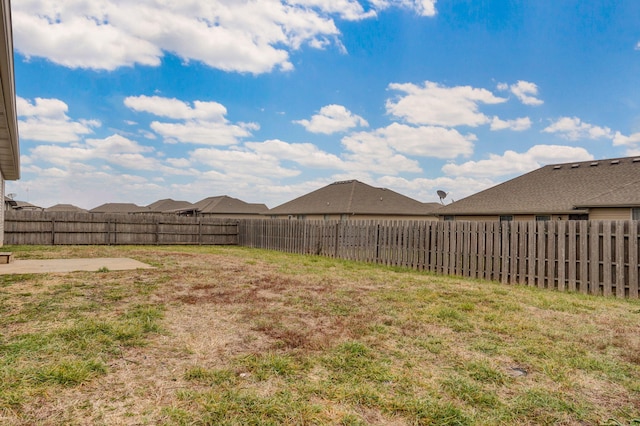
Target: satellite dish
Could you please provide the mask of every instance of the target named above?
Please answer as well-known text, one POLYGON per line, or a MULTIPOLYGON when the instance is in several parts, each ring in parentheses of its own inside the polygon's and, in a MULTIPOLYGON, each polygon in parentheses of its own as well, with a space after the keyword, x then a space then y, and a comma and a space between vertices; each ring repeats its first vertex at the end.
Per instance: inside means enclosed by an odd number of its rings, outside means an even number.
POLYGON ((14 199, 17 194, 13 193, 10 193, 6 195, 7 197, 8 198, 12 200, 14 199))
POLYGON ((445 199, 448 194, 448 193, 445 192, 441 190, 438 190, 437 193, 440 199, 441 204, 444 204, 443 200, 445 199))

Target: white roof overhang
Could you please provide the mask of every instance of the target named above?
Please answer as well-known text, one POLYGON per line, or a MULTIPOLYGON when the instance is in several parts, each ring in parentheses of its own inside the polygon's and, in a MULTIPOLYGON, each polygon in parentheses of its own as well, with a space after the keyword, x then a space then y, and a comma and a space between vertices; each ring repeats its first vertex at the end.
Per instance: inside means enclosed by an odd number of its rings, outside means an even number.
POLYGON ((18 128, 17 121, 13 50, 13 45, 10 0, 0 0, 0 16, 2 27, 0 34, 0 93, 1 97, 0 108, 0 169, 4 178, 8 180, 16 180, 20 178, 20 168, 18 128))

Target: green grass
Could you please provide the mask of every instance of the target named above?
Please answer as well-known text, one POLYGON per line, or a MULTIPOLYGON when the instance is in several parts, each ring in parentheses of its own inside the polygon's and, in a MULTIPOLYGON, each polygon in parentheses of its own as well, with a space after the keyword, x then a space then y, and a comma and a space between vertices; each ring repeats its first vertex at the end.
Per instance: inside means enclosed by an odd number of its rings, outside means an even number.
POLYGON ((346 425, 391 424, 428 425, 633 425, 640 417, 640 302, 542 290, 330 259, 232 247, 10 247, 18 258, 90 257, 131 257, 156 265, 156 270, 85 273, 0 276, 0 424, 81 424, 252 425, 309 424, 346 425))
MULTIPOLYGON (((64 275, 46 274, 0 275, 0 313, 0 413, 18 412, 38 399, 57 394, 57 389, 81 386, 109 373, 109 362, 123 353, 128 348, 144 345, 148 334, 160 332, 160 322, 163 315, 163 305, 117 303, 123 298, 137 299, 140 293, 125 282, 105 286, 97 278, 83 272, 64 275), (119 297, 113 297, 114 290, 118 293, 119 297)), ((20 258, 37 257, 41 254, 37 249, 33 253, 21 247, 13 250, 20 258)), ((55 252, 47 247, 44 251, 47 255, 55 252)))

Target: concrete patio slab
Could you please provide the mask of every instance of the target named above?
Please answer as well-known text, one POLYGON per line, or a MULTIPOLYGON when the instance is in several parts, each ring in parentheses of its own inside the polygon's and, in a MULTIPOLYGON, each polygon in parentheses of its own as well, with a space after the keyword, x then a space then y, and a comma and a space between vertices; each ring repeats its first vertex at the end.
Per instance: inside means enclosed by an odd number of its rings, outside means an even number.
POLYGON ((59 273, 81 271, 96 271, 105 268, 110 271, 140 269, 152 269, 152 266, 129 258, 82 258, 78 259, 58 259, 36 260, 13 260, 8 264, 0 264, 0 275, 9 274, 51 273, 59 273))

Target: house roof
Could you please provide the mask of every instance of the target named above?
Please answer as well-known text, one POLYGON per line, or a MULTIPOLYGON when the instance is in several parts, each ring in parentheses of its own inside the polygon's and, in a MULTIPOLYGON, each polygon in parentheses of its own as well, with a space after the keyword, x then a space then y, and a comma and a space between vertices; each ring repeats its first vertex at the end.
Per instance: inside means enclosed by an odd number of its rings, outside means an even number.
POLYGON ((88 211, 79 207, 69 204, 56 204, 56 205, 46 208, 45 211, 50 212, 70 212, 87 213, 88 211))
POLYGON ((599 207, 640 207, 640 175, 639 179, 619 186, 613 187, 611 189, 586 200, 576 204, 576 207, 580 208, 599 207))
POLYGON ((224 195, 220 196, 209 197, 192 204, 201 214, 261 214, 265 213, 269 210, 265 204, 261 204, 247 203, 241 200, 224 195))
POLYGON ((431 215, 440 205, 436 203, 423 203, 388 189, 373 187, 356 180, 349 180, 336 182, 276 207, 270 210, 270 214, 286 215, 311 214, 349 214, 372 215, 431 215))
POLYGON ((150 210, 146 207, 142 207, 132 203, 106 203, 93 209, 89 210, 89 212, 94 213, 150 213, 150 210))
POLYGON ((182 210, 192 208, 193 204, 189 202, 185 201, 178 201, 171 199, 164 199, 154 202, 146 207, 152 212, 172 212, 178 210, 182 210))
POLYGON ((0 30, 0 93, 2 97, 0 101, 0 169, 4 178, 8 180, 15 180, 20 178, 19 145, 16 108, 16 102, 13 53, 13 42, 10 4, 10 0, 0 0, 0 19, 2 26, 0 30))
POLYGON ((21 201, 15 200, 14 199, 15 205, 11 206, 16 210, 43 210, 43 208, 30 203, 25 201, 21 201))
POLYGON ((599 206, 640 206, 640 157, 626 157, 582 162, 554 164, 546 166, 450 204, 439 210, 438 215, 493 215, 516 214, 554 214, 586 212, 585 208, 599 206))

